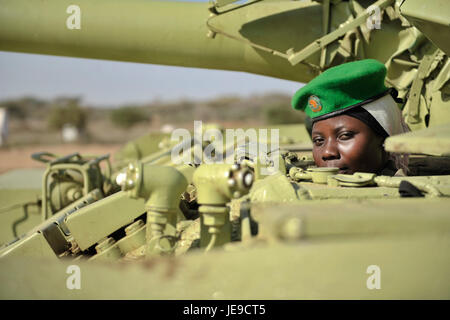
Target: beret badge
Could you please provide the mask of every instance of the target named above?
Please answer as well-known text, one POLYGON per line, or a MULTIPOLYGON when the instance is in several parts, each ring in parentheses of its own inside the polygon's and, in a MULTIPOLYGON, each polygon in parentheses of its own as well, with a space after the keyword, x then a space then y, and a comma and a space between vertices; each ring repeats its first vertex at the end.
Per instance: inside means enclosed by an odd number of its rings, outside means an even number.
POLYGON ((312 95, 309 97, 308 104, 310 108, 313 112, 320 112, 322 109, 322 105, 319 98, 317 97, 318 96, 312 95))

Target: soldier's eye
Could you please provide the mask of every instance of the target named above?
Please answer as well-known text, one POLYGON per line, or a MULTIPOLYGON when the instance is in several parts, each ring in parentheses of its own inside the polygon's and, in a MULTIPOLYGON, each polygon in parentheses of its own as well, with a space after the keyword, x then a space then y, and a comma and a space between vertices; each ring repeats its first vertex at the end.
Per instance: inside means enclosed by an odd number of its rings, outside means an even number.
POLYGON ((323 144, 324 140, 323 138, 319 137, 315 137, 314 139, 313 137, 313 141, 312 139, 314 145, 317 146, 321 146, 323 144))
POLYGON ((348 131, 349 132, 344 132, 339 135, 339 139, 342 140, 348 140, 354 137, 354 132, 348 131))

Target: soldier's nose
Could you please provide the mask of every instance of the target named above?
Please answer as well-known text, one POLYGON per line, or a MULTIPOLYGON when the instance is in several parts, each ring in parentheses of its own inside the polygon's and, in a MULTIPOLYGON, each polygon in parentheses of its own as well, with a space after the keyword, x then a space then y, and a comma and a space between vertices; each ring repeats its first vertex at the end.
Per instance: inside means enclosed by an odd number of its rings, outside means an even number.
POLYGON ((340 154, 336 144, 332 142, 327 142, 324 149, 323 148, 322 159, 324 161, 328 161, 333 160, 340 159, 340 154))

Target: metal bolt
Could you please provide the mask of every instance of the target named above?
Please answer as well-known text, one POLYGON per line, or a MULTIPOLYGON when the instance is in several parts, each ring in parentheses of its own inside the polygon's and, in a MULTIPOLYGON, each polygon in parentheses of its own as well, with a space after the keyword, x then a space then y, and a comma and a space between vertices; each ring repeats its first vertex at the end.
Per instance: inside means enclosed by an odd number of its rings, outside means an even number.
POLYGON ((234 199, 235 198, 237 198, 241 197, 241 193, 239 191, 235 191, 233 194, 234 199))
POLYGON ((73 188, 71 189, 69 189, 67 193, 67 197, 72 201, 78 200, 78 199, 82 197, 82 193, 81 190, 73 188))
POLYGON ((208 31, 207 36, 208 37, 212 39, 214 39, 216 35, 216 33, 212 31, 208 31))
POLYGON ((128 179, 126 184, 128 188, 130 188, 134 187, 134 181, 130 179, 128 179))
POLYGON ((229 179, 227 182, 230 187, 232 187, 236 186, 236 181, 233 179, 229 179))
POLYGON ((245 174, 243 179, 243 183, 246 188, 247 186, 247 188, 251 186, 253 182, 253 174, 249 172, 245 174))
POLYGON ((109 237, 99 242, 99 243, 95 248, 98 254, 99 253, 103 252, 107 249, 112 246, 116 242, 113 238, 109 237))
POLYGON ((125 231, 126 235, 130 235, 131 234, 142 227, 144 224, 143 220, 140 219, 138 220, 127 227, 126 226, 125 231))
POLYGON ((124 187, 127 176, 125 172, 124 174, 123 172, 119 174, 118 174, 116 178, 116 182, 119 186, 124 187))
POLYGON ((81 190, 77 190, 74 194, 74 198, 78 199, 82 197, 82 193, 81 190))
POLYGON ((232 170, 234 171, 239 170, 240 166, 239 164, 233 164, 231 167, 232 170))

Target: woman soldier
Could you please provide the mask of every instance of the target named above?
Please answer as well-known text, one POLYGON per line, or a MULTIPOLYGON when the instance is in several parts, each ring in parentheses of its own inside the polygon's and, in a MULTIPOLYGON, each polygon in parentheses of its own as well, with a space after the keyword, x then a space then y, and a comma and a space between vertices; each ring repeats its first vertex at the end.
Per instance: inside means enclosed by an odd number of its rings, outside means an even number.
POLYGON ((384 142, 387 137, 409 131, 401 116, 401 112, 391 94, 392 90, 385 87, 386 67, 376 60, 368 59, 340 65, 329 69, 314 79, 295 93, 292 99, 292 108, 300 110, 304 110, 312 123, 311 133, 314 161, 318 167, 338 167, 340 173, 351 174, 355 172, 369 172, 381 175, 405 175, 407 170, 407 157, 388 153, 384 149, 384 142))

